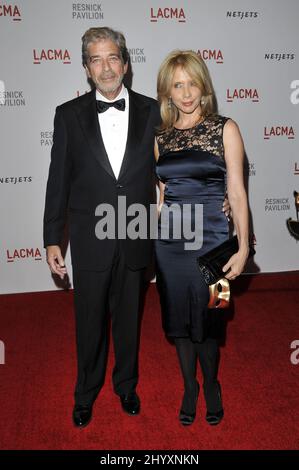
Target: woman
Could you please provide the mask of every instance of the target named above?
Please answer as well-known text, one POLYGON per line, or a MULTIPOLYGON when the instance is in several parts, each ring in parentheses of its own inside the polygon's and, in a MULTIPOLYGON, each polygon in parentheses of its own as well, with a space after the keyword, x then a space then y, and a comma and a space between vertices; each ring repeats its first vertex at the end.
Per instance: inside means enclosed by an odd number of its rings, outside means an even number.
POLYGON ((163 325, 166 335, 174 339, 184 382, 184 393, 179 418, 183 425, 191 425, 195 418, 199 387, 196 377, 196 363, 199 358, 203 376, 203 387, 207 410, 206 419, 209 424, 216 425, 224 418, 220 386, 217 377, 219 350, 217 339, 217 318, 219 311, 208 310, 209 290, 196 264, 196 258, 228 239, 228 221, 222 209, 222 202, 227 191, 240 250, 233 255, 223 269, 227 279, 234 280, 243 270, 248 254, 248 206, 243 180, 243 142, 237 125, 233 120, 216 114, 216 100, 208 70, 202 59, 192 51, 174 51, 167 56, 160 68, 158 76, 158 97, 161 108, 162 124, 156 139, 155 154, 157 162, 156 171, 159 180, 160 198, 160 216, 159 235, 156 241, 157 283, 160 295, 163 318, 163 325), (178 238, 174 234, 176 229, 187 221, 198 231, 197 239, 202 235, 203 244, 196 249, 186 249, 187 237, 178 238), (196 207, 202 207, 202 224, 196 218, 196 207), (191 211, 183 212, 189 203, 191 211), (176 204, 176 210, 171 211, 172 204, 176 204), (169 236, 162 236, 169 231, 169 236))

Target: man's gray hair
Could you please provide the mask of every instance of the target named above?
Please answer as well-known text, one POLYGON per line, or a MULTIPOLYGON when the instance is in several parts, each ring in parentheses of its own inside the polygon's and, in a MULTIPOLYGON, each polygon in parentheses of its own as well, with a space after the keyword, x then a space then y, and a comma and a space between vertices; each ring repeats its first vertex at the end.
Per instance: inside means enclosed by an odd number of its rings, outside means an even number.
POLYGON ((118 47, 120 51, 121 57, 124 64, 128 63, 129 55, 126 45, 126 41, 124 35, 120 32, 112 29, 108 27, 94 27, 96 28, 91 28, 86 31, 82 37, 82 62, 84 66, 87 65, 88 59, 88 55, 87 48, 89 43, 94 42, 105 39, 108 39, 114 42, 118 47))

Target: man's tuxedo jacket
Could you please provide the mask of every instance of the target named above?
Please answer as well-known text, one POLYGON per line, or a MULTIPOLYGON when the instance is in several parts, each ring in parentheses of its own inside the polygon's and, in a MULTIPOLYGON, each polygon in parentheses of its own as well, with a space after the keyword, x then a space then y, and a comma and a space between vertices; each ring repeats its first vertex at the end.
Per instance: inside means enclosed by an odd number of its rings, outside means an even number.
MULTIPOLYGON (((154 99, 141 95, 129 90, 129 119, 127 144, 119 176, 117 180, 111 167, 102 139, 96 107, 95 89, 91 92, 57 107, 55 116, 53 142, 47 187, 44 220, 44 246, 61 244, 67 219, 68 219, 72 261, 73 267, 86 270, 105 270, 112 264, 115 247, 115 239, 97 239, 95 231, 96 224, 101 218, 95 215, 95 208, 102 203, 110 204, 115 210, 116 220, 118 216, 118 196, 126 196, 126 206, 137 202, 148 208, 151 203, 155 203, 154 146, 154 135, 160 120, 158 104, 154 99)), ((151 254, 151 241, 149 237, 145 239, 126 239, 119 241, 124 252, 127 266, 132 269, 140 269, 150 264, 151 254)))

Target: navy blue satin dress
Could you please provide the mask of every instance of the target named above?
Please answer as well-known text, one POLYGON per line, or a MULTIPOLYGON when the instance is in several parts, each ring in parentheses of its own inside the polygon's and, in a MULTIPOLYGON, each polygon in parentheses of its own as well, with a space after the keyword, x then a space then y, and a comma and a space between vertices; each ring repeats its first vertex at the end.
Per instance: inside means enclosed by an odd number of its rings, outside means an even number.
POLYGON ((159 220, 158 238, 155 242, 157 284, 160 296, 164 332, 171 337, 189 337, 194 341, 203 341, 209 334, 209 320, 212 311, 208 312, 209 290, 197 266, 196 258, 228 239, 228 223, 222 208, 226 190, 226 170, 222 137, 224 125, 228 118, 218 116, 208 117, 200 124, 190 129, 181 130, 173 128, 170 132, 158 135, 159 159, 156 166, 156 173, 159 180, 165 184, 164 201, 159 220), (182 229, 185 223, 195 235, 193 239, 182 229), (179 226, 181 233, 177 232, 179 226))

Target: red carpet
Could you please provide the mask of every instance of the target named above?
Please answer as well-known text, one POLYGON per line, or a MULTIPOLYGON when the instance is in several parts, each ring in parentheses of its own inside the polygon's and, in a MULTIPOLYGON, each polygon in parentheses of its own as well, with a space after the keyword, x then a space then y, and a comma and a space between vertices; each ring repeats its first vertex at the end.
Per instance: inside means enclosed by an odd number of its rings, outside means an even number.
POLYGON ((196 422, 189 428, 184 428, 179 424, 177 416, 183 390, 174 348, 165 339, 161 329, 159 305, 155 285, 151 285, 147 294, 142 329, 140 356, 140 383, 138 391, 142 400, 142 413, 136 417, 127 416, 121 410, 118 397, 113 394, 111 384, 112 352, 110 352, 106 383, 95 404, 93 420, 86 429, 78 430, 72 426, 73 387, 76 373, 74 328, 72 308, 72 292, 52 292, 1 296, 0 339, 5 343, 6 363, 0 366, 0 400, 1 406, 0 449, 160 449, 299 449, 299 365, 293 365, 290 360, 292 340, 299 340, 298 289, 299 273, 292 274, 244 276, 234 284, 234 304, 229 312, 218 312, 227 316, 226 341, 221 349, 220 380, 222 384, 225 415, 223 422, 217 427, 210 427, 204 420, 205 408, 201 389, 196 422))

